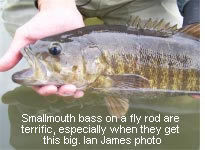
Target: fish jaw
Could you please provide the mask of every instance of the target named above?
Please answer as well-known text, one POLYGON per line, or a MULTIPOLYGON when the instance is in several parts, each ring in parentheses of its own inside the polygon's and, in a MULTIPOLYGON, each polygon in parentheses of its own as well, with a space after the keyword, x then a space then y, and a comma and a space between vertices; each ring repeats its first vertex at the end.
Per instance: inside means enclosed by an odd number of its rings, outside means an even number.
POLYGON ((12 75, 12 80, 16 83, 23 85, 29 86, 40 85, 46 85, 47 83, 48 76, 48 71, 45 66, 41 61, 37 59, 30 49, 29 46, 28 46, 21 50, 21 52, 23 56, 27 61, 30 66, 30 68, 22 70, 22 71, 17 72, 12 75))
POLYGON ((25 69, 21 71, 17 72, 12 75, 12 79, 15 83, 22 84, 26 84, 27 86, 28 82, 28 79, 32 78, 33 74, 33 69, 29 68, 27 69, 25 69))

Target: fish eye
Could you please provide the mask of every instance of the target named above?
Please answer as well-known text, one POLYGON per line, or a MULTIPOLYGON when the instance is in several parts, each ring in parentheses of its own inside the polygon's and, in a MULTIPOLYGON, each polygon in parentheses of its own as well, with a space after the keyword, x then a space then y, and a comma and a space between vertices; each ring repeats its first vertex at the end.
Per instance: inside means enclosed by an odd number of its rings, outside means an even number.
POLYGON ((52 43, 50 47, 48 49, 50 54, 55 55, 55 56, 60 54, 62 49, 61 45, 58 43, 52 43))

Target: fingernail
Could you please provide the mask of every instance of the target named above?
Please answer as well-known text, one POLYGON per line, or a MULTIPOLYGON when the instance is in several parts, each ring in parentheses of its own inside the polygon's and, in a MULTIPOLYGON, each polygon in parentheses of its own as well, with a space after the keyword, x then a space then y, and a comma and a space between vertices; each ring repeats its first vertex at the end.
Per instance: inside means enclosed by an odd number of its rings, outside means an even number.
POLYGON ((77 91, 75 95, 74 94, 74 98, 80 98, 84 96, 84 92, 82 91, 77 91))

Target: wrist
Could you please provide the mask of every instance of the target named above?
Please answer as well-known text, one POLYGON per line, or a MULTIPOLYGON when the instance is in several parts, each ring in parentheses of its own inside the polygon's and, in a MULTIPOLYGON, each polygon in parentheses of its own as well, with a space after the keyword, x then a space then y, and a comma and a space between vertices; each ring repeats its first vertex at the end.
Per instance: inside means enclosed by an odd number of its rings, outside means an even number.
POLYGON ((50 9, 50 10, 57 9, 63 9, 63 8, 67 9, 71 8, 75 8, 76 6, 75 0, 38 0, 38 9, 41 11, 47 10, 50 9))

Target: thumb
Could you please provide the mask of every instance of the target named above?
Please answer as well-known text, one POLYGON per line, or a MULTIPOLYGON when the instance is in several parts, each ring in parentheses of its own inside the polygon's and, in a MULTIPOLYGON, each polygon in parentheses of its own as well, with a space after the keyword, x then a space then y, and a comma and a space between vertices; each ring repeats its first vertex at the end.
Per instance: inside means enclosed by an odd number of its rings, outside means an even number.
POLYGON ((31 41, 26 38, 25 37, 24 35, 17 30, 15 34, 14 38, 8 50, 0 60, 0 72, 3 72, 8 70, 12 68, 21 60, 22 56, 20 52, 20 49, 31 43, 31 41))

